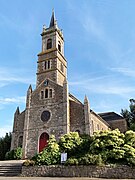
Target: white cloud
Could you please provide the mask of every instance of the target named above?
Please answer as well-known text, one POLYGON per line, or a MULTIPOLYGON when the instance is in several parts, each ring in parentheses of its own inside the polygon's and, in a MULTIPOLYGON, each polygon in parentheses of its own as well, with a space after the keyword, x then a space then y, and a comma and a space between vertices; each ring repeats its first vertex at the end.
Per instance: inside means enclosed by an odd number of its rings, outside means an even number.
POLYGON ((15 82, 26 84, 34 84, 35 82, 34 78, 32 77, 28 77, 27 74, 28 74, 26 70, 20 69, 18 70, 14 69, 10 69, 2 67, 1 69, 0 67, 0 85, 1 83, 0 87, 2 87, 8 84, 13 83, 17 83, 15 82))
POLYGON ((18 103, 16 104, 20 103, 19 104, 27 102, 26 101, 26 97, 24 96, 20 97, 12 98, 0 98, 0 105, 3 104, 3 105, 7 104, 18 103))
POLYGON ((106 94, 119 95, 117 96, 129 97, 130 94, 135 92, 135 86, 127 85, 123 83, 123 80, 119 79, 119 78, 112 75, 107 75, 105 76, 95 77, 87 78, 88 79, 83 78, 85 76, 82 76, 82 78, 79 77, 79 79, 75 78, 77 79, 74 81, 69 82, 69 84, 71 87, 71 89, 73 84, 74 86, 74 90, 76 87, 77 91, 79 89, 85 93, 87 94, 89 93, 106 94))
POLYGON ((134 79, 135 75, 135 71, 129 68, 111 68, 111 70, 122 74, 126 76, 133 77, 134 79))

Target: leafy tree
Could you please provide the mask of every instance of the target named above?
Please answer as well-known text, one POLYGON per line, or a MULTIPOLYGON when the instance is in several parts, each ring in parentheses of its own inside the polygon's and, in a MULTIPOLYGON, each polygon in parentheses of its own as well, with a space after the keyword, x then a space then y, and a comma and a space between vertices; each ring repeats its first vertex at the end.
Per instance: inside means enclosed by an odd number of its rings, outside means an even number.
POLYGON ((10 150, 11 142, 11 133, 6 133, 5 137, 0 138, 0 160, 4 160, 5 158, 5 154, 10 150))
POLYGON ((121 115, 126 119, 128 127, 130 128, 128 129, 135 130, 135 99, 130 99, 129 102, 130 102, 129 106, 129 110, 125 109, 121 109, 121 115))

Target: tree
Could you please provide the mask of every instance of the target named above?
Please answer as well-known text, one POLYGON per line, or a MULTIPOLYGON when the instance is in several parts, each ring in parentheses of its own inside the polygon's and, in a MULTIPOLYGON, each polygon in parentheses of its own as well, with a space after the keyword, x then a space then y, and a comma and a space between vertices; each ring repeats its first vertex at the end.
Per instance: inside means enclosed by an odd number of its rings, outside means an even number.
POLYGON ((129 106, 129 110, 125 109, 121 109, 121 115, 126 119, 127 123, 129 129, 134 130, 135 130, 135 99, 130 99, 129 102, 130 102, 129 106))
POLYGON ((11 133, 6 133, 5 137, 0 138, 0 160, 4 160, 5 158, 5 154, 10 150, 11 142, 11 133))

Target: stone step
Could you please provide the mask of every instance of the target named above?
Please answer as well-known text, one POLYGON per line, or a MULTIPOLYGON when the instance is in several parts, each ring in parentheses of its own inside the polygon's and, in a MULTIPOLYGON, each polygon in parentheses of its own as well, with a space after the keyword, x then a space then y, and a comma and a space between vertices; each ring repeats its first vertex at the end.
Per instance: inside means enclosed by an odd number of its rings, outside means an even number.
POLYGON ((5 164, 7 165, 3 164, 5 165, 0 165, 0 176, 19 176, 21 173, 22 169, 22 165, 18 165, 10 164, 11 165, 5 164))

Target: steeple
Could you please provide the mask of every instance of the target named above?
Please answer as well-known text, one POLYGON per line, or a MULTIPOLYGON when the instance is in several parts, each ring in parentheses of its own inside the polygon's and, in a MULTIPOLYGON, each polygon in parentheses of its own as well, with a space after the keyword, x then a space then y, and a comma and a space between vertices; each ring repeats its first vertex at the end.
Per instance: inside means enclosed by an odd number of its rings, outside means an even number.
POLYGON ((50 28, 55 26, 56 22, 54 11, 54 10, 53 8, 52 15, 49 27, 50 28))
POLYGON ((67 62, 64 56, 64 40, 62 31, 58 28, 57 23, 55 17, 54 11, 53 9, 50 24, 48 28, 44 26, 43 25, 43 30, 41 35, 42 37, 42 49, 41 53, 38 54, 38 59, 37 78, 37 82, 36 84, 37 86, 41 84, 45 79, 49 79, 53 81, 58 84, 63 86, 63 84, 66 77, 67 79, 67 62))

